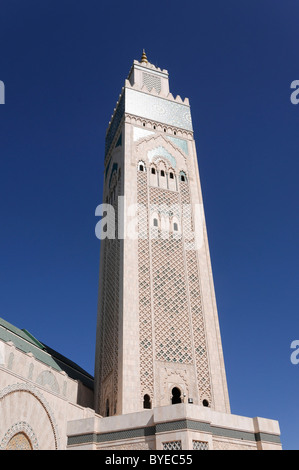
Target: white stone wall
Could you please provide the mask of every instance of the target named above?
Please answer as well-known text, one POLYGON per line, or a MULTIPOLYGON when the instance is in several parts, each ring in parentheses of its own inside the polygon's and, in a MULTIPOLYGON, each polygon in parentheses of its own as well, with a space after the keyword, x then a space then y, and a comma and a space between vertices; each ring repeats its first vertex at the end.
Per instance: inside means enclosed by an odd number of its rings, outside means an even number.
POLYGON ((70 421, 68 424, 67 433, 70 440, 68 448, 73 449, 80 449, 133 450, 145 449, 152 450, 197 450, 253 450, 266 449, 281 450, 281 445, 279 441, 280 429, 277 421, 263 418, 252 418, 218 412, 202 406, 183 404, 164 406, 139 412, 105 418, 96 416, 92 419, 70 421), (137 430, 139 435, 135 435, 137 430))
MULTIPOLYGON (((0 448, 4 449, 12 437, 18 433, 24 433, 31 443, 33 449, 65 449, 67 444, 66 429, 68 420, 84 418, 94 411, 77 405, 78 393, 78 382, 70 378, 63 372, 59 372, 37 360, 31 353, 26 354, 15 347, 13 343, 5 343, 1 341, 0 388, 0 448)), ((81 386, 80 388, 83 393, 83 400, 90 401, 89 390, 81 386)))

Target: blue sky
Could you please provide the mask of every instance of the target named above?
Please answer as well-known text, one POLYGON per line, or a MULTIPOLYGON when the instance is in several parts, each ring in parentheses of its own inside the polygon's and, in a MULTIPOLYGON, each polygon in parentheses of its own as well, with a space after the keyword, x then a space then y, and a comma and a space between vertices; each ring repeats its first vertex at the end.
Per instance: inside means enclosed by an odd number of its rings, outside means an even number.
POLYGON ((232 413, 248 416, 260 416, 279 420, 284 449, 299 449, 298 425, 299 417, 298 401, 299 365, 290 363, 291 341, 299 339, 298 238, 299 106, 290 103, 291 81, 299 79, 298 52, 298 3, 294 0, 227 0, 140 2, 103 2, 96 0, 2 0, 0 7, 0 78, 5 84, 5 105, 0 105, 0 205, 1 209, 0 254, 0 316, 20 328, 25 328, 40 340, 73 360, 93 375, 100 243, 95 236, 95 207, 101 203, 105 132, 119 94, 134 59, 139 59, 144 47, 151 62, 169 71, 171 92, 190 99, 204 200, 213 270, 232 413))

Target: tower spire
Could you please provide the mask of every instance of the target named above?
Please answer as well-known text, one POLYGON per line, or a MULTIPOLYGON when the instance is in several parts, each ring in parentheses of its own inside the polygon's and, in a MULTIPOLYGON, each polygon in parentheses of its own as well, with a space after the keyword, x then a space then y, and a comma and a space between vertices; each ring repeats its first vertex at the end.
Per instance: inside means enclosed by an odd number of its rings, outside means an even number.
POLYGON ((143 63, 148 63, 148 61, 144 48, 143 51, 142 56, 140 62, 143 63))

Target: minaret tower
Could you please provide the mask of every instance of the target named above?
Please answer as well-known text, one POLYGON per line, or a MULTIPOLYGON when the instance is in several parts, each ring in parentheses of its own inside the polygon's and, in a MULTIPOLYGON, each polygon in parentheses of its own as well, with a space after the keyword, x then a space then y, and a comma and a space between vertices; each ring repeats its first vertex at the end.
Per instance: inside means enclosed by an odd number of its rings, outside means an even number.
MULTIPOLYGON (((143 50, 141 61, 134 61, 116 106, 107 130, 106 139, 103 202, 113 207, 112 215, 115 219, 114 234, 106 227, 106 238, 101 241, 99 296, 95 372, 95 409, 102 416, 131 413, 151 408, 183 402, 206 406, 221 412, 230 413, 228 394, 204 213, 189 100, 170 94, 168 72, 150 64, 143 50)), ((113 221, 110 214, 106 223, 113 221)))

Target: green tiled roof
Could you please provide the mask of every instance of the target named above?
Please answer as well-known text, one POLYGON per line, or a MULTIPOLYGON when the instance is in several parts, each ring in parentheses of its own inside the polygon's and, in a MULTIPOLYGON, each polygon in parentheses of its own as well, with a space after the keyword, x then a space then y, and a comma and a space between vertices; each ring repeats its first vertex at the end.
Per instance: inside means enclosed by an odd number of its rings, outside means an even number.
POLYGON ((32 353, 36 359, 58 371, 65 371, 69 377, 75 380, 79 380, 90 389, 93 389, 93 377, 75 363, 38 340, 29 332, 25 329, 19 329, 2 318, 0 318, 0 339, 5 342, 12 341, 16 347, 18 349, 26 353, 32 353))

